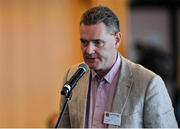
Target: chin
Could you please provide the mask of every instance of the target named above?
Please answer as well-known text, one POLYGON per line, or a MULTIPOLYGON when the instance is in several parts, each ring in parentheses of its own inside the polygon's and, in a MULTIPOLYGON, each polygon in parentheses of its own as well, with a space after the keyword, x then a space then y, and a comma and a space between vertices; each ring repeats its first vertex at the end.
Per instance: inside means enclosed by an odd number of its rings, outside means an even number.
POLYGON ((87 63, 87 65, 88 65, 90 69, 97 70, 98 70, 98 66, 96 65, 87 63))

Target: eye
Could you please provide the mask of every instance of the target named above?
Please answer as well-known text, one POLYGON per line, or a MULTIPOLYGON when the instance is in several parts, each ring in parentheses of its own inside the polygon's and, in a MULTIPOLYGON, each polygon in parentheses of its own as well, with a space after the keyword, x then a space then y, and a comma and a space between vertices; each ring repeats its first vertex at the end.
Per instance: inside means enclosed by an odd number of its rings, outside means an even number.
POLYGON ((104 42, 100 40, 97 40, 93 41, 93 42, 96 47, 103 47, 104 46, 104 42))
POLYGON ((84 47, 88 46, 89 42, 90 41, 85 40, 81 40, 81 46, 84 47))

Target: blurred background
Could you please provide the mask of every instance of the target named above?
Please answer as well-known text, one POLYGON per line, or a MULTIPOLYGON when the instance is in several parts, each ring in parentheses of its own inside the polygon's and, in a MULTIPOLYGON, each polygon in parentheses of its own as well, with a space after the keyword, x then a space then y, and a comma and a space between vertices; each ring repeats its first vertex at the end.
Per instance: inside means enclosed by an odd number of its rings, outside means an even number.
POLYGON ((0 128, 23 127, 27 127, 32 128, 37 127, 51 127, 56 118, 59 113, 60 91, 62 85, 62 81, 67 69, 72 65, 82 61, 82 57, 80 49, 79 34, 79 19, 84 10, 95 5, 105 5, 110 7, 118 16, 120 20, 120 27, 123 34, 123 39, 119 50, 124 56, 137 63, 139 63, 160 75, 164 80, 173 103, 177 119, 180 125, 180 0, 0 0, 0 128))

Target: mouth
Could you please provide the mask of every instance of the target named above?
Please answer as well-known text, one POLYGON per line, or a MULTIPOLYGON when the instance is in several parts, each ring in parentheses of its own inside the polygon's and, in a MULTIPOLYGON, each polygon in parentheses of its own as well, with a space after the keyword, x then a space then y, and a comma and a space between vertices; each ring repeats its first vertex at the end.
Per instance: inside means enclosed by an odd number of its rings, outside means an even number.
POLYGON ((97 57, 92 55, 87 55, 86 54, 85 59, 88 63, 94 63, 96 61, 97 57))
POLYGON ((90 65, 93 65, 97 63, 99 59, 97 55, 95 54, 85 54, 84 57, 86 63, 90 65))
POLYGON ((85 59, 87 60, 85 61, 89 62, 93 62, 97 59, 95 58, 89 57, 85 59))

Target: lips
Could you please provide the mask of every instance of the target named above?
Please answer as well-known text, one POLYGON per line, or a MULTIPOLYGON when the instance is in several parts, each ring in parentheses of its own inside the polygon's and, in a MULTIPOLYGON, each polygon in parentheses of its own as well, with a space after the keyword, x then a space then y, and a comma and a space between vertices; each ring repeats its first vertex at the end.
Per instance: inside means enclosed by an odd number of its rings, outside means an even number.
POLYGON ((86 58, 87 63, 88 62, 92 62, 91 63, 95 61, 97 59, 95 58, 86 58))
POLYGON ((84 58, 86 63, 88 64, 92 64, 91 65, 97 62, 98 57, 97 54, 93 53, 94 54, 86 54, 88 53, 84 54, 84 58))
POLYGON ((97 58, 95 55, 87 55, 86 54, 85 59, 88 63, 94 63, 97 58))

